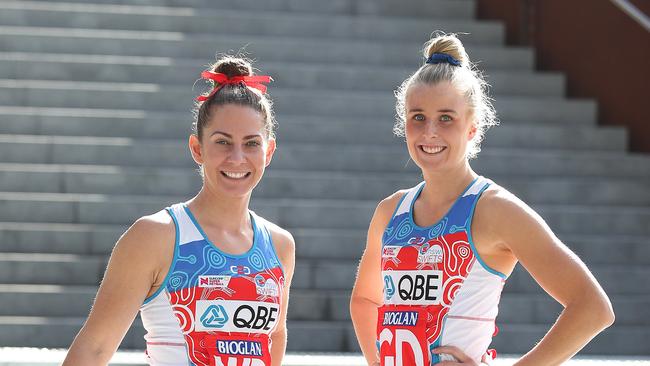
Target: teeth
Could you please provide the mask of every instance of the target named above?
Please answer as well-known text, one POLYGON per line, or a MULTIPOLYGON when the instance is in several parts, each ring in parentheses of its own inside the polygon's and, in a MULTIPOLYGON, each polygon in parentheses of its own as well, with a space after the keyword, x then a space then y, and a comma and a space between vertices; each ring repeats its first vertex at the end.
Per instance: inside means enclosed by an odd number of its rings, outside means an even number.
POLYGON ((228 172, 224 171, 223 174, 230 178, 239 179, 240 179, 246 176, 249 173, 241 172, 228 172))
POLYGON ((425 153, 433 154, 441 152, 446 147, 442 146, 437 146, 433 147, 429 146, 423 146, 425 145, 421 146, 423 151, 427 152, 425 153))

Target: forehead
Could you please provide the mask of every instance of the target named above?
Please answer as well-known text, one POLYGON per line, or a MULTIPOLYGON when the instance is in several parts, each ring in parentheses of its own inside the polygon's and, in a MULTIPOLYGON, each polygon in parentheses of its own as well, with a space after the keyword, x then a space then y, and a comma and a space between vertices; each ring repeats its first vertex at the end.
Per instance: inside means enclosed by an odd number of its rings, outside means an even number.
POLYGON ((214 131, 224 132, 234 136, 248 136, 258 134, 264 136, 264 119, 261 113, 248 106, 233 104, 224 104, 226 105, 215 106, 211 112, 209 121, 205 126, 203 132, 209 134, 214 131))
POLYGON ((407 111, 414 108, 423 109, 427 109, 431 108, 436 109, 453 109, 458 111, 463 110, 469 106, 466 99, 459 89, 449 82, 442 82, 435 84, 428 84, 418 83, 410 86, 406 94, 405 101, 407 111))

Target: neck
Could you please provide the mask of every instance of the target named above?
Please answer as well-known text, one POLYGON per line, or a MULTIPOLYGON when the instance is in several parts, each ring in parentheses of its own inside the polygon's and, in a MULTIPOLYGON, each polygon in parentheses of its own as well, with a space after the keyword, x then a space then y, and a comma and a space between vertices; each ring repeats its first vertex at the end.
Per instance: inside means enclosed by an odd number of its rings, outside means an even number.
POLYGON ((426 183, 420 197, 433 205, 441 204, 456 200, 463 191, 478 175, 472 170, 467 161, 459 167, 450 170, 429 172, 430 171, 423 171, 424 179, 426 183))
POLYGON ((203 223, 210 226, 215 226, 228 231, 240 231, 242 227, 247 227, 250 222, 249 209, 250 194, 243 197, 224 197, 210 190, 204 185, 199 193, 187 203, 195 216, 200 216, 203 223))

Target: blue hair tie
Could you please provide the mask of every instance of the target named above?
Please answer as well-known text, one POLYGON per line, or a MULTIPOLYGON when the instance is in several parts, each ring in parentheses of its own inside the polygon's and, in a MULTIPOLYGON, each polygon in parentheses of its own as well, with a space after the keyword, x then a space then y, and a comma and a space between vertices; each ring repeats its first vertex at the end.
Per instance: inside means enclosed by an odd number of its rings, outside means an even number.
POLYGON ((434 53, 427 59, 426 63, 428 64, 432 64, 447 63, 454 66, 461 66, 461 62, 450 55, 445 53, 434 53))

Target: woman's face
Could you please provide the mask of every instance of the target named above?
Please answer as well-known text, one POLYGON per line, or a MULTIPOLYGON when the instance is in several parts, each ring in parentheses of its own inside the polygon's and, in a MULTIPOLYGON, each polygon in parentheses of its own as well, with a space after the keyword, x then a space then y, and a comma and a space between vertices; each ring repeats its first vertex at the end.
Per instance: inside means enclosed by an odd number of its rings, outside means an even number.
POLYGON ((201 142, 197 136, 191 134, 189 144, 194 160, 202 165, 204 177, 204 185, 210 189, 228 196, 242 197, 250 194, 252 190, 259 182, 275 151, 275 140, 267 138, 264 127, 264 120, 262 114, 247 106, 228 104, 213 108, 210 121, 203 127, 201 142))
POLYGON ((424 171, 442 171, 456 168, 466 163, 466 152, 468 143, 476 133, 476 127, 473 121, 473 117, 465 96, 449 82, 442 82, 434 85, 422 84, 415 84, 408 89, 405 99, 405 131, 408 150, 413 161, 424 171))

